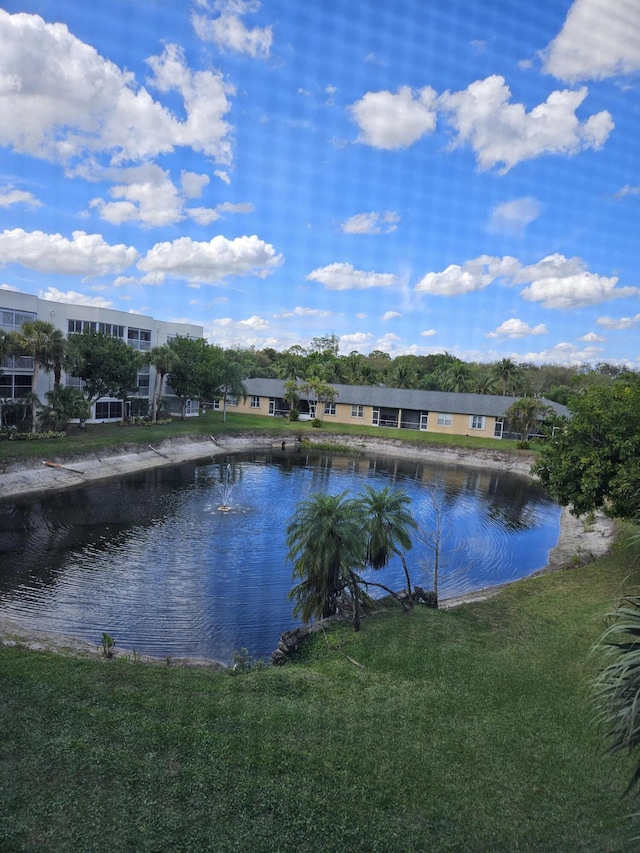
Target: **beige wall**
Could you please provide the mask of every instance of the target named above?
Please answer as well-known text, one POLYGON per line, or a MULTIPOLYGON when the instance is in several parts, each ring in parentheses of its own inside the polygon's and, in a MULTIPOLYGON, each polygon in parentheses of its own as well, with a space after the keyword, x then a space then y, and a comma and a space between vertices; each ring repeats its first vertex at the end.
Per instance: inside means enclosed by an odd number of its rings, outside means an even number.
POLYGON ((494 416, 486 416, 484 430, 470 428, 470 416, 467 414, 451 414, 452 426, 438 425, 438 412, 430 411, 428 419, 428 432, 456 435, 467 435, 481 437, 494 437, 494 431, 496 419, 494 416))
MULTIPOLYGON (((451 425, 438 425, 438 412, 429 411, 427 432, 454 435, 464 435, 493 438, 496 418, 492 416, 485 416, 485 428, 482 430, 470 428, 470 416, 466 414, 451 414, 451 425)), ((336 415, 323 414, 323 419, 328 423, 371 426, 373 422, 373 406, 363 405, 363 418, 351 417, 351 404, 336 402, 336 415)), ((228 406, 228 411, 246 414, 269 415, 269 397, 260 397, 260 408, 251 407, 251 396, 245 400, 239 399, 237 406, 228 406)))

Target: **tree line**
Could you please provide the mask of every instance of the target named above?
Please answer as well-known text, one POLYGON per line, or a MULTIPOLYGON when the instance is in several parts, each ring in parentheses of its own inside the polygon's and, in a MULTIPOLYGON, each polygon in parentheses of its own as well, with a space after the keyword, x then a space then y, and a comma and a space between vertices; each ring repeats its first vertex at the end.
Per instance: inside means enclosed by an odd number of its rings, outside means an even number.
POLYGON ((628 371, 627 367, 602 362, 595 365, 583 364, 576 366, 550 364, 538 365, 506 358, 493 362, 466 362, 448 353, 421 355, 401 355, 394 357, 382 350, 375 350, 366 355, 354 350, 346 355, 339 354, 339 338, 334 335, 314 338, 308 347, 294 346, 280 352, 272 348, 249 348, 237 350, 246 377, 263 377, 289 380, 314 378, 327 383, 355 385, 385 385, 396 388, 518 396, 543 396, 565 406, 572 395, 594 385, 605 384, 628 371))
MULTIPOLYGON (((378 349, 366 355, 353 351, 347 355, 339 355, 339 339, 334 335, 313 339, 308 348, 297 346, 284 350, 245 348, 224 348, 201 339, 178 337, 145 353, 130 347, 125 340, 92 329, 68 336, 47 321, 35 320, 24 323, 19 332, 0 332, 0 358, 27 356, 34 360, 30 391, 20 389, 20 399, 5 400, 2 409, 5 423, 10 414, 32 430, 60 428, 73 419, 84 422, 93 403, 106 397, 122 401, 122 412, 155 420, 166 412, 165 392, 168 385, 180 402, 180 414, 184 419, 188 400, 223 400, 223 419, 226 415, 226 398, 243 394, 243 379, 253 377, 280 378, 285 380, 285 398, 295 410, 300 394, 305 394, 312 405, 333 402, 336 396, 333 384, 384 385, 397 388, 507 395, 525 398, 544 397, 566 405, 572 396, 594 386, 608 385, 629 371, 607 363, 577 366, 519 364, 508 358, 489 364, 467 363, 447 353, 420 356, 402 355, 394 358, 378 349), (149 364, 155 368, 154 386, 145 393, 139 394, 139 373, 149 364), (36 391, 41 371, 54 374, 53 388, 40 401, 36 391), (80 387, 61 383, 62 370, 82 383, 80 387)), ((316 407, 321 419, 324 406, 316 407)))
POLYGON ((178 337, 145 353, 133 348, 124 340, 97 330, 86 329, 68 336, 49 322, 41 320, 26 321, 17 333, 0 330, 0 360, 29 357, 33 365, 29 392, 24 388, 1 401, 2 425, 6 428, 9 418, 33 431, 63 429, 72 419, 83 423, 89 416, 92 405, 104 397, 122 401, 121 413, 124 420, 128 403, 130 414, 155 420, 168 413, 165 395, 168 384, 180 403, 180 414, 184 419, 188 399, 207 400, 242 393, 242 362, 237 352, 209 344, 203 339, 178 337), (140 374, 148 364, 155 368, 154 383, 147 396, 138 395, 140 374), (42 372, 53 373, 52 390, 46 392, 44 402, 37 396, 38 382, 42 372), (78 380, 77 384, 62 384, 62 372, 78 380))

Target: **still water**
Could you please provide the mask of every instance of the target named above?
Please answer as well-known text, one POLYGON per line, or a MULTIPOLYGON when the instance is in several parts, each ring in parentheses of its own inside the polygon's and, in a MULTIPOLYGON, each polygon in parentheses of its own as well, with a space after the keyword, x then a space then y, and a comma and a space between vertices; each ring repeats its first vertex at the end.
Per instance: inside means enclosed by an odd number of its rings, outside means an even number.
MULTIPOLYGON (((500 471, 378 457, 368 458, 280 451, 248 454, 146 472, 112 482, 10 503, 0 501, 0 612, 32 628, 73 636, 98 644, 104 630, 122 647, 157 656, 200 656, 227 662, 244 646, 253 657, 266 657, 275 649, 281 633, 295 625, 288 593, 292 587, 290 564, 286 563, 286 526, 298 502, 317 492, 358 494, 368 485, 401 487, 412 499, 411 509, 426 535, 416 536, 407 560, 414 584, 432 588, 432 550, 426 542, 438 512, 442 518, 440 588, 441 599, 524 577, 543 567, 560 533, 560 509, 526 478, 500 471), (228 513, 218 509, 228 503, 228 513)), ((406 586, 400 560, 396 558, 387 569, 369 576, 396 590, 406 586)))

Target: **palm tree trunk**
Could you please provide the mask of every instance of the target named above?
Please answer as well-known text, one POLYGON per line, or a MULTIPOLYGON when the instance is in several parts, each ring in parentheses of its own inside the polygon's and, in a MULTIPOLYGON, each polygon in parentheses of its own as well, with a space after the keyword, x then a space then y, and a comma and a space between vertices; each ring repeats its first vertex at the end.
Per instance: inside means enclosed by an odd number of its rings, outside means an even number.
POLYGON ((400 556, 407 583, 407 590, 409 601, 412 601, 412 590, 410 576, 405 558, 404 553, 397 551, 395 552, 400 556))
POLYGON ((36 387, 37 389, 38 367, 39 367, 37 358, 34 358, 34 370, 32 378, 32 384, 31 391, 32 395, 31 404, 32 420, 31 431, 34 435, 36 431, 37 407, 37 403, 38 401, 36 387))
POLYGON ((157 412, 158 390, 158 384, 160 376, 159 372, 156 370, 154 378, 153 394, 152 399, 152 413, 151 418, 154 423, 157 421, 157 412))

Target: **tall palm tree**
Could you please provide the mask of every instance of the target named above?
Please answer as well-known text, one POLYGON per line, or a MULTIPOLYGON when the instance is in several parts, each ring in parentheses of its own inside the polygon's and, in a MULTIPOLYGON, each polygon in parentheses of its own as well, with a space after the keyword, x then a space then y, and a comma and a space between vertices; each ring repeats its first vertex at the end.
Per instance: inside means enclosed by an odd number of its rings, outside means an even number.
POLYGON ((172 349, 167 345, 162 345, 151 349, 148 356, 149 362, 155 369, 155 373, 152 400, 152 421, 156 422, 157 418, 158 400, 162 397, 165 378, 168 373, 170 373, 176 360, 176 355, 172 349))
POLYGON ((493 366, 493 370, 498 380, 502 385, 502 395, 506 397, 508 390, 515 391, 521 371, 517 364, 510 358, 503 358, 500 362, 496 362, 493 366))
POLYGON ((37 394, 37 385, 40 368, 47 372, 55 371, 56 386, 60 383, 61 366, 66 350, 66 340, 61 330, 57 329, 52 323, 41 320, 33 320, 23 323, 19 336, 19 345, 23 354, 33 357, 34 363, 34 371, 32 376, 31 397, 32 423, 32 433, 36 432, 36 418, 38 401, 37 394))
POLYGON ((359 628, 359 605, 364 598, 356 571, 362 564, 366 543, 362 511, 357 501, 347 498, 345 493, 330 495, 317 493, 299 504, 287 528, 288 560, 293 563, 293 577, 301 580, 289 595, 297 601, 293 612, 306 622, 316 618, 326 618, 339 612, 341 603, 348 601, 353 606, 354 628, 359 628))
MULTIPOLYGON (((609 745, 609 751, 613 753, 623 750, 631 753, 640 743, 640 596, 628 596, 612 614, 612 621, 594 648, 604 654, 604 665, 594 683, 594 699, 605 727, 609 745)), ((636 768, 626 792, 628 792, 640 783, 640 762, 636 768)))
POLYGON ((387 565, 392 554, 398 555, 401 560, 407 583, 407 590, 410 600, 412 593, 411 582, 404 552, 413 548, 409 531, 417 528, 416 522, 408 508, 411 500, 402 490, 395 490, 390 487, 377 491, 368 485, 360 501, 364 511, 367 540, 366 561, 373 569, 381 569, 387 565))

